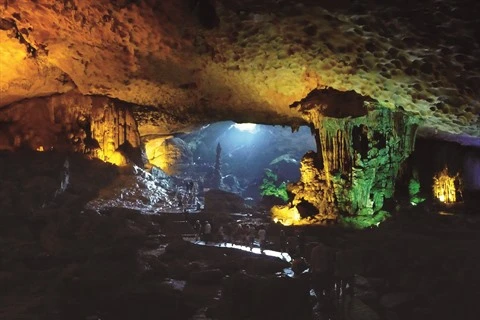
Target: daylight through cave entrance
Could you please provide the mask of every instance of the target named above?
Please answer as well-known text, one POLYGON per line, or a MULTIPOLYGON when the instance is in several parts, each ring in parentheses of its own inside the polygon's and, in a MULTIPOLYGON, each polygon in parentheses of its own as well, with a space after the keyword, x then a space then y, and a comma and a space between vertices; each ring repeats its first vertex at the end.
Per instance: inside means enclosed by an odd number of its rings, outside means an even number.
POLYGON ((195 211, 213 202, 225 202, 221 205, 215 203, 215 210, 242 211, 243 202, 247 207, 260 206, 267 210, 275 204, 284 204, 288 199, 286 187, 289 182, 297 182, 300 176, 300 161, 304 154, 311 150, 316 150, 315 140, 309 128, 305 126, 294 132, 288 127, 228 122, 217 122, 202 127, 192 132, 151 139, 145 142, 147 158, 152 165, 159 168, 176 181, 176 191, 175 200, 179 210, 195 211))

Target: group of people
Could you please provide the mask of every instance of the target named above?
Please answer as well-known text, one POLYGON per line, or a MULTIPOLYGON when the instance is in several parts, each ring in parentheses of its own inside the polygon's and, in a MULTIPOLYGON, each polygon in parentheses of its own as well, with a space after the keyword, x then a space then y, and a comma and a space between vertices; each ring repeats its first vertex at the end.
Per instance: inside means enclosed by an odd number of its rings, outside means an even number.
POLYGON ((265 249, 267 240, 267 233, 266 228, 262 225, 256 226, 252 224, 237 224, 237 223, 221 225, 213 232, 210 222, 206 221, 202 224, 198 219, 194 226, 196 234, 196 241, 203 241, 207 244, 210 242, 215 242, 220 244, 220 246, 224 246, 228 243, 247 246, 251 249, 255 247, 257 241, 262 252, 265 249))
POLYGON ((185 187, 178 187, 176 195, 177 201, 177 205, 180 210, 185 213, 190 209, 194 209, 199 210, 200 208, 200 203, 198 200, 197 196, 199 192, 199 187, 198 182, 189 180, 184 181, 185 187))
POLYGON ((203 224, 198 220, 197 220, 194 225, 195 235, 196 233, 195 241, 204 241, 207 245, 211 240, 212 242, 212 227, 209 221, 208 220, 203 223, 203 224))
MULTIPOLYGON (((297 231, 292 235, 287 235, 282 228, 279 234, 279 250, 289 254, 292 258, 292 269, 296 275, 308 275, 311 281, 311 286, 316 294, 320 307, 331 311, 335 306, 346 301, 345 296, 353 296, 354 280, 354 274, 362 272, 358 269, 362 264, 359 260, 358 252, 350 249, 330 247, 321 242, 306 243, 305 234, 301 231, 297 231)), ((194 224, 196 235, 196 241, 203 240, 206 244, 213 242, 224 246, 228 243, 247 246, 251 249, 255 247, 257 240, 262 253, 266 246, 267 238, 267 231, 264 225, 257 226, 247 223, 241 224, 235 223, 223 224, 214 229, 209 221, 202 223, 198 220, 194 224)))
POLYGON ((306 241, 304 233, 302 231, 298 231, 293 235, 286 236, 285 230, 281 229, 279 235, 279 246, 280 252, 284 252, 288 253, 292 257, 301 256, 305 256, 305 247, 306 241))
POLYGON ((351 302, 354 290, 354 275, 362 273, 363 264, 360 252, 355 249, 329 246, 319 241, 315 242, 307 242, 305 234, 301 229, 297 229, 292 233, 287 235, 283 228, 279 233, 279 251, 288 253, 292 259, 292 270, 296 276, 305 276, 310 279, 311 287, 314 291, 317 297, 319 307, 325 311, 330 312, 335 312, 347 301, 351 302))
POLYGON ((306 274, 311 279, 311 287, 314 291, 317 297, 319 306, 323 311, 330 312, 335 312, 342 309, 338 307, 344 305, 348 300, 351 304, 354 291, 354 275, 362 273, 363 264, 360 253, 354 249, 340 248, 335 248, 328 246, 321 242, 317 242, 312 244, 310 252, 305 252, 306 260, 303 256, 297 255, 292 261, 292 269, 296 275, 306 274))

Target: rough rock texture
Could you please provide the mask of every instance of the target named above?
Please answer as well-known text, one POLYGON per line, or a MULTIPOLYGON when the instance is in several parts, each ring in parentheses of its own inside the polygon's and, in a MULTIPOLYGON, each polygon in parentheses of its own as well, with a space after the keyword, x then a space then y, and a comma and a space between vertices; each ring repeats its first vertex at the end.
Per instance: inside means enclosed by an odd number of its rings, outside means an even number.
POLYGON ((86 204, 86 208, 100 212, 108 211, 112 208, 129 208, 129 210, 135 210, 144 212, 167 211, 171 210, 176 206, 169 193, 168 184, 163 183, 155 176, 137 167, 123 167, 119 176, 110 183, 107 187, 100 189, 96 198, 86 204))
POLYGON ((159 137, 148 140, 145 143, 146 155, 149 162, 150 163, 160 168, 168 174, 173 174, 178 172, 179 167, 183 164, 188 164, 192 162, 192 156, 191 152, 186 144, 183 140, 169 136, 165 137, 159 137))
POLYGON ((87 96, 72 92, 68 94, 22 101, 4 108, 0 114, 0 150, 11 150, 18 149, 23 147, 41 151, 53 150, 72 151, 89 154, 99 159, 117 164, 124 164, 125 160, 121 152, 121 145, 126 149, 137 148, 141 145, 136 123, 125 104, 105 97, 87 96))
POLYGON ((250 319, 254 320, 261 319, 312 319, 311 314, 309 296, 309 285, 307 280, 275 277, 261 277, 238 273, 229 278, 224 281, 220 310, 224 311, 220 319, 250 319))
POLYGON ((233 193, 228 192, 221 190, 213 189, 205 192, 205 210, 211 212, 241 212, 245 210, 245 204, 243 198, 233 193))
POLYGON ((294 195, 291 204, 296 207, 277 208, 274 212, 279 220, 287 218, 281 213, 290 212, 295 218, 295 223, 301 223, 300 218, 313 218, 319 220, 336 220, 341 213, 343 219, 347 216, 358 216, 362 221, 362 227, 382 221, 381 217, 373 217, 383 208, 384 199, 393 198, 395 182, 400 166, 413 150, 417 125, 415 120, 404 113, 394 112, 388 109, 373 108, 370 102, 364 101, 363 97, 352 92, 342 93, 324 90, 312 92, 307 98, 295 104, 310 122, 314 124, 318 153, 310 152, 306 154, 301 163, 301 178, 298 183, 289 186, 289 191, 294 195), (347 94, 352 114, 348 115, 341 107, 347 94))
POLYGON ((304 121, 289 105, 305 96, 313 89, 329 86, 341 91, 352 90, 377 100, 388 108, 409 111, 424 122, 423 127, 438 130, 435 134, 449 133, 480 136, 478 92, 480 81, 478 70, 479 51, 477 21, 478 2, 468 1, 386 2, 339 1, 334 3, 323 1, 215 1, 75 1, 18 0, 5 2, 0 8, 0 106, 6 106, 23 99, 67 92, 75 88, 83 94, 108 96, 139 105, 136 115, 141 135, 172 132, 189 126, 222 119, 295 125, 304 121))
POLYGON ((332 206, 327 210, 321 202, 337 203, 340 211, 355 214, 371 214, 380 210, 384 198, 392 194, 394 177, 399 165, 411 149, 413 135, 407 117, 416 118, 423 133, 441 136, 456 135, 456 140, 475 144, 480 136, 478 91, 480 84, 478 68, 479 49, 476 12, 480 5, 475 1, 429 0, 425 3, 406 3, 390 0, 385 4, 345 0, 334 4, 308 0, 229 1, 225 0, 175 1, 37 0, 4 1, 0 9, 0 143, 6 149, 25 147, 42 150, 65 146, 117 164, 132 160, 127 153, 152 137, 175 133, 209 122, 228 119, 243 122, 286 124, 296 128, 302 124, 309 124, 317 130, 317 145, 325 176, 317 176, 327 187, 334 186, 335 197, 302 202, 301 215, 309 214, 313 206, 327 215, 336 214, 332 206), (307 110, 291 106, 310 104, 307 110))

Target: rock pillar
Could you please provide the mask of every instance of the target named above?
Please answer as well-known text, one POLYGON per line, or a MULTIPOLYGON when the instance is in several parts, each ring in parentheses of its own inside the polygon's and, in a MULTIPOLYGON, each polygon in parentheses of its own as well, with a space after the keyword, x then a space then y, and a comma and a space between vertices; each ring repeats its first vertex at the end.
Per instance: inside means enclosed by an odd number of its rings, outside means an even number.
MULTIPOLYGON (((384 200, 393 197, 396 176, 401 164, 413 150, 417 125, 413 118, 403 113, 384 108, 377 103, 352 92, 339 92, 332 89, 317 90, 293 106, 297 108, 311 124, 317 143, 317 152, 308 152, 301 161, 301 178, 299 182, 292 184, 288 188, 293 198, 288 208, 275 208, 272 213, 283 212, 283 217, 288 216, 287 211, 295 217, 289 221, 294 224, 313 223, 325 223, 337 221, 356 227, 365 227, 381 222, 387 213, 382 210, 384 200)), ((281 215, 277 215, 278 219, 282 220, 281 215)))

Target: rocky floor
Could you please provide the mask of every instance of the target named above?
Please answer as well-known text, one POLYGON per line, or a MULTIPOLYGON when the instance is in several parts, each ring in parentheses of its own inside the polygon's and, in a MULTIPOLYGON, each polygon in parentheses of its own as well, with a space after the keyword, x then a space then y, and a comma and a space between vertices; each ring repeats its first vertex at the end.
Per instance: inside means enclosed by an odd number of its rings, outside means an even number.
MULTIPOLYGON (((0 319, 96 320, 173 319, 251 319, 328 319, 325 312, 315 309, 315 300, 310 293, 310 281, 305 275, 286 276, 284 270, 292 265, 284 259, 229 247, 205 246, 192 243, 187 237, 193 233, 183 214, 143 214, 141 210, 106 206, 101 212, 85 209, 84 205, 96 197, 99 191, 119 174, 114 167, 102 163, 70 158, 70 183, 61 193, 64 160, 54 161, 49 156, 36 154, 36 158, 19 158, 0 155, 0 195, 0 319)), ((337 250, 344 250, 352 256, 351 263, 356 272, 354 297, 345 297, 338 308, 332 312, 331 319, 377 319, 386 320, 409 319, 477 319, 480 308, 478 304, 480 277, 480 215, 444 215, 411 208, 399 212, 377 228, 360 231, 347 230, 333 227, 301 227, 307 239, 307 250, 320 241, 337 250)), ((215 231, 219 224, 241 220, 235 215, 202 212, 188 215, 187 219, 209 219, 215 231)), ((269 224, 267 231, 269 250, 279 250, 279 225, 269 224)), ((285 228, 287 234, 293 234, 301 228, 285 228)), ((250 223, 251 215, 244 215, 242 219, 250 223)))

